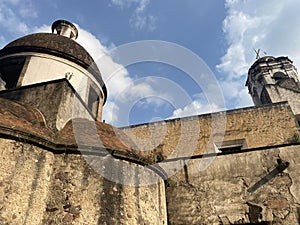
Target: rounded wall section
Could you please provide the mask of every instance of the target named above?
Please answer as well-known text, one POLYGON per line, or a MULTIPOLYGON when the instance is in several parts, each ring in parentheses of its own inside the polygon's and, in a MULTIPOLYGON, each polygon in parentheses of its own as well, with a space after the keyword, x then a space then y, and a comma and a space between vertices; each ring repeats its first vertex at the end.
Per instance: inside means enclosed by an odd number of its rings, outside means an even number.
MULTIPOLYGON (((110 181, 101 175, 95 168, 90 166, 81 154, 55 154, 40 147, 27 143, 0 138, 0 152, 3 160, 0 164, 0 176, 1 180, 0 193, 0 220, 5 224, 22 224, 27 225, 50 224, 68 224, 72 225, 97 224, 123 224, 138 225, 142 224, 155 225, 167 225, 164 185, 162 180, 156 184, 145 186, 127 186, 110 181)), ((140 173, 125 174, 123 167, 118 164, 118 160, 112 160, 108 157, 93 156, 92 159, 99 164, 104 173, 121 174, 123 179, 134 179, 137 183, 142 179, 147 179, 144 175, 155 176, 154 172, 149 170, 142 174, 139 165, 130 164, 140 173)), ((128 162, 122 161, 122 165, 128 162)))
POLYGON ((21 53, 9 55, 0 59, 0 66, 1 78, 5 83, 5 88, 8 89, 39 83, 62 79, 67 79, 80 97, 95 117, 102 117, 97 115, 101 113, 104 100, 105 100, 105 95, 99 83, 91 73, 81 66, 69 60, 55 56, 43 53, 27 52, 29 53, 21 53))
POLYGON ((64 78, 68 80, 96 119, 101 121, 102 113, 102 108, 105 103, 107 95, 107 91, 99 70, 93 59, 85 49, 73 40, 78 36, 78 31, 74 25, 67 21, 60 20, 53 23, 52 29, 54 33, 40 33, 28 35, 12 42, 5 46, 0 52, 0 90, 8 89, 60 79, 64 78))
POLYGON ((87 71, 88 70, 90 75, 98 82, 100 90, 102 89, 104 101, 105 102, 107 96, 107 92, 106 87, 102 79, 101 74, 96 64, 93 59, 90 55, 83 47, 73 40, 67 37, 58 34, 44 33, 36 33, 18 39, 10 43, 3 48, 0 52, 0 59, 4 58, 8 58, 8 56, 17 55, 29 55, 32 53, 42 54, 51 56, 59 58, 73 63, 83 68, 87 71))

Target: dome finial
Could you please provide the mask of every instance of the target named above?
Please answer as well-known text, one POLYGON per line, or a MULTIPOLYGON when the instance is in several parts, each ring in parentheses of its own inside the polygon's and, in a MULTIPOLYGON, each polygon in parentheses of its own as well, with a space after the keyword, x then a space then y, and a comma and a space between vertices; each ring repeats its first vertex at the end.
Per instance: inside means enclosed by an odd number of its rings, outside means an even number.
POLYGON ((76 27, 70 22, 65 20, 56 20, 52 25, 52 33, 61 35, 69 38, 73 40, 75 40, 78 36, 78 31, 76 27))

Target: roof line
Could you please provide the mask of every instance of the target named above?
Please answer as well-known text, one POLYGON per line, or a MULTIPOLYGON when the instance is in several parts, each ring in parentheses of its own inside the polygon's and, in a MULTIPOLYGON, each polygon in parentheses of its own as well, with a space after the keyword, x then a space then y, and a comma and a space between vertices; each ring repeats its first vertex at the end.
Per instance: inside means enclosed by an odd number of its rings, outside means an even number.
POLYGON ((162 120, 161 121, 157 121, 145 123, 137 124, 121 127, 118 128, 121 129, 126 129, 131 128, 148 125, 155 124, 172 122, 173 121, 188 120, 192 120, 200 118, 210 117, 220 115, 235 114, 240 112, 244 112, 258 110, 263 110, 269 108, 279 107, 283 106, 290 107, 288 103, 288 101, 281 101, 283 102, 278 102, 274 103, 261 105, 257 106, 252 106, 236 109, 225 110, 221 111, 208 113, 195 115, 182 117, 175 118, 162 120))
POLYGON ((110 156, 116 159, 123 160, 129 162, 134 163, 141 166, 145 166, 153 171, 165 180, 167 177, 167 173, 158 165, 152 165, 142 158, 138 156, 133 152, 125 152, 121 150, 117 149, 111 149, 103 147, 99 147, 84 145, 76 146, 78 145, 70 145, 64 144, 55 139, 57 138, 52 136, 52 140, 48 140, 44 138, 37 135, 10 128, 11 127, 0 126, 0 135, 5 138, 20 141, 25 143, 29 143, 35 145, 53 153, 54 154, 68 154, 89 155, 106 156, 110 156))

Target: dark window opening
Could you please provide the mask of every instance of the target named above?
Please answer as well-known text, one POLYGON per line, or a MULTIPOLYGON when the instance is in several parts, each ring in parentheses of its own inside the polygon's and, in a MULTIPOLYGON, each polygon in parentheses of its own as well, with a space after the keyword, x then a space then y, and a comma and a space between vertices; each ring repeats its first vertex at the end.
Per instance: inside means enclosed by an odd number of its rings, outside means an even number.
POLYGON ((268 93, 265 88, 261 93, 261 97, 260 97, 262 104, 268 104, 272 103, 268 93))
POLYGON ((6 83, 5 88, 7 88, 7 89, 16 87, 18 81, 22 71, 25 61, 26 57, 16 57, 12 58, 6 58, 0 61, 0 75, 2 80, 6 83))
POLYGON ((262 104, 260 99, 256 88, 254 86, 253 91, 252 97, 255 105, 259 105, 262 104))
POLYGON ((288 78, 288 76, 282 72, 276 72, 275 74, 274 72, 273 79, 276 81, 278 81, 285 78, 288 78))
POLYGON ((238 139, 236 140, 230 140, 217 143, 215 143, 216 151, 218 151, 224 153, 231 153, 238 152, 242 150, 247 148, 247 144, 245 139, 238 139))
POLYGON ((300 114, 296 114, 298 115, 295 115, 296 121, 298 126, 300 127, 300 114))
POLYGON ((93 87, 90 87, 89 91, 88 102, 88 108, 92 111, 95 116, 97 115, 98 108, 99 102, 99 96, 98 94, 93 87))
POLYGON ((61 29, 58 29, 57 27, 57 34, 60 35, 61 35, 61 29))
POLYGON ((230 146, 220 147, 218 148, 221 152, 228 153, 240 151, 242 150, 242 146, 240 145, 238 146, 230 146))
POLYGON ((258 77, 257 81, 260 83, 262 83, 264 79, 264 77, 262 75, 258 77))

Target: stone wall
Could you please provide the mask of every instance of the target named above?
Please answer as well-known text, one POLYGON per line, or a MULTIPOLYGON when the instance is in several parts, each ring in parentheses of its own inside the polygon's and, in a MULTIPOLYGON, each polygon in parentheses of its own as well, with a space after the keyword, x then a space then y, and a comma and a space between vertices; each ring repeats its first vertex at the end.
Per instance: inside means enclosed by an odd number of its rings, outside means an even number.
POLYGON ((295 145, 278 148, 274 148, 227 155, 217 156, 211 160, 209 166, 205 169, 201 169, 201 163, 206 159, 195 159, 184 162, 188 165, 181 172, 169 178, 166 190, 167 198, 169 225, 198 224, 204 225, 237 224, 271 224, 275 225, 300 224, 300 179, 299 177, 300 165, 299 159, 300 145, 295 145))
MULTIPOLYGON (((295 88, 289 88, 281 87, 277 85, 268 85, 266 88, 272 102, 287 101, 288 101, 291 107, 293 112, 295 115, 299 115, 300 113, 299 91, 299 87, 295 88)), ((296 85, 298 84, 293 84, 296 85)))
POLYGON ((78 95, 75 92, 75 91, 70 84, 66 79, 62 79, 36 85, 25 86, 14 90, 10 90, 2 92, 0 96, 7 99, 24 103, 38 109, 43 115, 46 121, 48 127, 54 131, 62 129, 71 118, 86 118, 91 120, 95 120, 95 117, 78 95))
POLYGON ((122 224, 139 225, 143 224, 148 225, 167 224, 164 182, 150 170, 134 164, 106 157, 94 156, 85 156, 78 154, 55 154, 40 147, 14 140, 0 138, 0 224, 4 225, 19 224, 37 225, 44 224, 50 225, 65 224, 84 225, 97 224, 105 225, 122 224), (147 183, 147 179, 152 176, 157 182, 147 183), (130 166, 131 170, 129 174, 126 166, 130 166), (145 184, 143 187, 134 184, 145 184), (125 184, 114 182, 117 181, 125 184))
POLYGON ((152 123, 121 128, 138 146, 142 153, 154 161, 160 161, 167 158, 189 157, 206 153, 211 153, 216 151, 214 144, 230 141, 241 140, 245 140, 244 148, 256 148, 266 146, 271 146, 289 143, 293 141, 294 136, 297 136, 299 127, 291 110, 287 103, 278 103, 275 104, 257 107, 253 107, 217 113, 195 116, 152 123))

